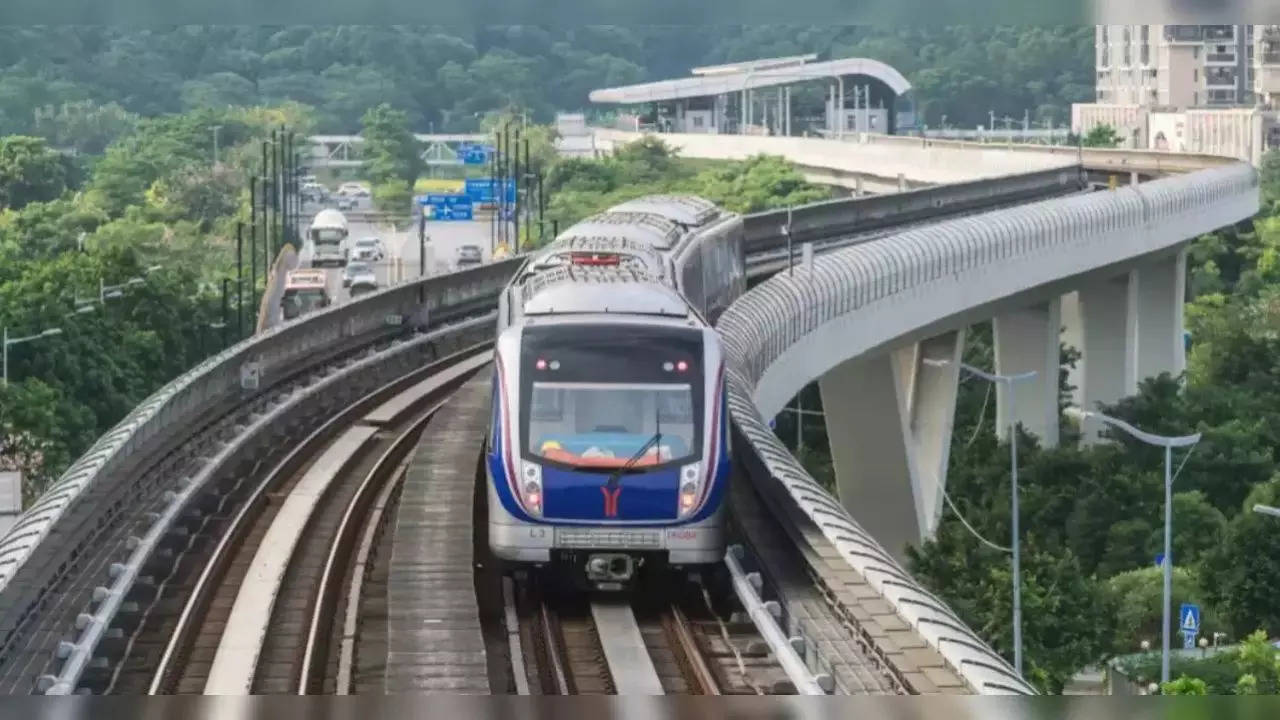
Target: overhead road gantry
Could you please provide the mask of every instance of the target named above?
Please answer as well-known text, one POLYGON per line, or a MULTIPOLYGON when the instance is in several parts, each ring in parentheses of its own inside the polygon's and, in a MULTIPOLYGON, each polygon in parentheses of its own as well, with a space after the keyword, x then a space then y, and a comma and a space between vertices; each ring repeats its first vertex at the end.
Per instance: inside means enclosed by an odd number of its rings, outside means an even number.
POLYGON ((914 125, 909 94, 912 86, 900 72, 885 63, 870 58, 847 58, 811 63, 815 55, 766 59, 693 69, 691 77, 596 90, 588 94, 592 103, 645 107, 642 113, 620 123, 630 130, 650 128, 673 132, 790 136, 808 131, 838 137, 858 131, 893 132, 901 125, 914 125), (793 122, 792 89, 799 84, 826 83, 825 107, 820 125, 807 117, 803 128, 793 122))
MULTIPOLYGON (((360 135, 314 135, 307 138, 310 148, 307 163, 310 167, 356 167, 362 164, 362 147, 365 139, 360 135)), ((427 165, 457 165, 462 164, 457 158, 457 148, 463 145, 483 142, 489 137, 483 134, 451 133, 414 134, 414 138, 424 147, 420 156, 427 165)))

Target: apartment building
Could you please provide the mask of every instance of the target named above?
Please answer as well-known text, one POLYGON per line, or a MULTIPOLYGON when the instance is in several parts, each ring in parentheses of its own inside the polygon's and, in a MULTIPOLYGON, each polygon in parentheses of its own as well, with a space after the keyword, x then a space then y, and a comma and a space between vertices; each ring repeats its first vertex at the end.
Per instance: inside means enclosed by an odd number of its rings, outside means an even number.
POLYGON ((1096 25, 1096 103, 1073 105, 1073 131, 1084 132, 1105 123, 1119 130, 1126 146, 1232 155, 1257 162, 1267 148, 1280 146, 1280 25, 1096 25))

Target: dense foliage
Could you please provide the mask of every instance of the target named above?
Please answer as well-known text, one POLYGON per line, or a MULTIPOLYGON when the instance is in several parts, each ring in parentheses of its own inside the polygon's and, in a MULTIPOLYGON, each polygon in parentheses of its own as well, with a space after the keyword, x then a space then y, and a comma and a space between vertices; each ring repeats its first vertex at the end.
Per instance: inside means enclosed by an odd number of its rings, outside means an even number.
MULTIPOLYGON (((513 104, 530 109, 537 120, 547 121, 555 110, 586 109, 590 89, 685 76, 696 65, 782 55, 817 53, 824 57, 867 57, 896 66, 914 85, 918 106, 928 123, 974 126, 1001 119, 1067 122, 1071 103, 1093 99, 1093 27, 945 27, 887 28, 856 26, 668 26, 488 27, 468 30, 427 26, 192 26, 140 28, 88 25, 47 27, 0 26, 0 134, 40 134, 58 146, 98 153, 110 139, 125 134, 137 118, 195 109, 299 102, 316 108, 319 130, 355 133, 366 110, 386 101, 406 112, 414 131, 475 129, 478 115, 513 104)), ((795 97, 798 114, 820 114, 823 90, 818 83, 795 97)))
POLYGON ((562 227, 620 202, 651 193, 685 192, 701 196, 735 212, 747 213, 831 199, 830 190, 807 182, 795 167, 781 157, 757 156, 740 163, 708 164, 677 158, 673 149, 656 137, 650 136, 625 145, 603 160, 568 159, 550 165, 546 185, 551 198, 547 211, 547 221, 554 220, 562 227))
MULTIPOLYGON (((247 219, 247 173, 258 164, 260 140, 281 123, 300 121, 295 108, 203 110, 128 123, 131 129, 107 148, 82 181, 77 163, 33 137, 0 137, 0 323, 16 338, 56 328, 62 333, 9 348, 9 385, 0 388, 0 467, 18 467, 26 473, 28 499, 151 392, 222 345, 222 279, 234 277, 235 221, 247 219), (220 126, 221 162, 212 164, 213 126, 220 126)), ((69 145, 89 148, 101 140, 98 125, 87 124, 68 137, 69 145)), ((228 342, 235 339, 234 314, 230 322, 228 342)))

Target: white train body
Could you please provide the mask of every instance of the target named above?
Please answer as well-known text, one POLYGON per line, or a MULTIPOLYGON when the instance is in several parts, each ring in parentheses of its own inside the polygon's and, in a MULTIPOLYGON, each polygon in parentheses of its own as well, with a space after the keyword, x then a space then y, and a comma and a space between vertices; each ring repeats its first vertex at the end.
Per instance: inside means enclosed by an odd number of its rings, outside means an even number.
POLYGON ((627 584, 638 566, 652 560, 679 567, 719 563, 724 551, 723 503, 730 472, 729 430, 720 344, 710 324, 745 288, 742 218, 693 197, 651 196, 623 204, 568 228, 549 246, 530 256, 502 296, 494 367, 493 420, 486 448, 490 547, 497 557, 513 563, 563 564, 582 571, 593 586, 606 589, 627 584))

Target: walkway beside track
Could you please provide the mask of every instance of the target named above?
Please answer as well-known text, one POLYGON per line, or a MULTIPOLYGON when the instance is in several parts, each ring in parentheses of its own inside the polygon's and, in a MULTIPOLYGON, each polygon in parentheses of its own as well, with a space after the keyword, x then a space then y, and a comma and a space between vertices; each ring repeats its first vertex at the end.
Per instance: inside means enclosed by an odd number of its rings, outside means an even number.
POLYGON ((407 470, 396 514, 387 587, 387 652, 384 687, 387 694, 416 693, 490 694, 487 663, 473 573, 473 506, 480 442, 490 411, 490 377, 483 369, 459 389, 427 424, 407 470))

